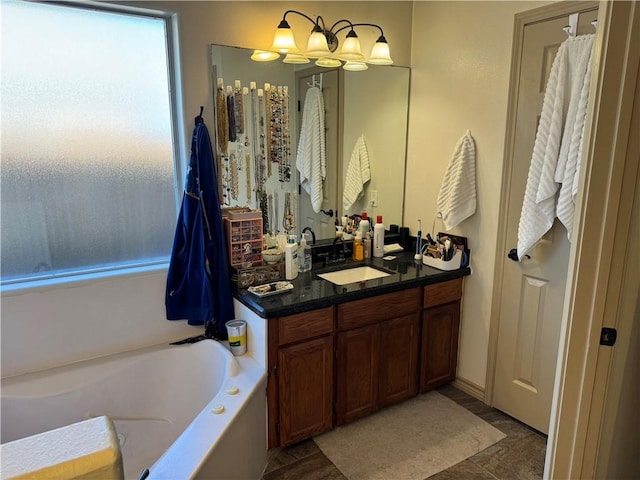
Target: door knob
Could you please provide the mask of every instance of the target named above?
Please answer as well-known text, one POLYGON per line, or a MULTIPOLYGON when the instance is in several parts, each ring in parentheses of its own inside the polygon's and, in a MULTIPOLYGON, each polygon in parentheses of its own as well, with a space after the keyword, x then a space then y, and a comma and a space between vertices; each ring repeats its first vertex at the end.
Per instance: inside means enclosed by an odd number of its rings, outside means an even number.
MULTIPOLYGON (((512 248, 507 255, 509 259, 510 259, 517 262, 519 259, 516 248, 512 248)), ((524 255, 524 258, 530 259, 531 258, 528 254, 524 255)))
POLYGON ((327 211, 321 209, 320 211, 324 214, 330 217, 331 218, 333 217, 334 213, 332 209, 330 209, 327 211))

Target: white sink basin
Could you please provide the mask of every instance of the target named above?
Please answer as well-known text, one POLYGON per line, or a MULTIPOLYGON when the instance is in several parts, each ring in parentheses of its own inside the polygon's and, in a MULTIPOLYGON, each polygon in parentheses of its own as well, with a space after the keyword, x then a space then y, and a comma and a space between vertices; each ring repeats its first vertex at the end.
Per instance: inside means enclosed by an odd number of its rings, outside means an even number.
POLYGON ((318 276, 337 285, 343 285, 381 278, 391 275, 390 274, 380 270, 367 266, 360 267, 350 268, 333 272, 318 274, 318 276))

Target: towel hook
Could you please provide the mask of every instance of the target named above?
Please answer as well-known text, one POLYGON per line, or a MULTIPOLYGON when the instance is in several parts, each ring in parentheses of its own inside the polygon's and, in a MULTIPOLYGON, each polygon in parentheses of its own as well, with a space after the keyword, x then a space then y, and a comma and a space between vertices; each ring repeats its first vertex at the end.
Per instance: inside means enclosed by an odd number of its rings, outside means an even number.
POLYGON ((569 25, 563 27, 563 29, 567 35, 571 37, 575 37, 577 33, 578 23, 579 17, 579 13, 574 13, 569 15, 569 25))

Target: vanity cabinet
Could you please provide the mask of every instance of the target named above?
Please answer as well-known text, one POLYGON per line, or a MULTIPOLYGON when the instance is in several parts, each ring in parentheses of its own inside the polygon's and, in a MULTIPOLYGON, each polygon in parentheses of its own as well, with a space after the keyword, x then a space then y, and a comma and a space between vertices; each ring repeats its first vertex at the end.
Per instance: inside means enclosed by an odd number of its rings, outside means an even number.
POLYGON ((369 297, 298 314, 267 319, 268 348, 268 388, 267 392, 269 448, 289 445, 329 430, 335 425, 341 425, 369 415, 386 406, 397 403, 455 379, 462 279, 458 279, 369 297))
POLYGON ((269 437, 269 447, 288 445, 328 430, 333 426, 334 369, 333 322, 333 307, 328 307, 320 310, 269 320, 269 372, 268 381, 269 437))
POLYGON ((347 423, 368 415, 383 407, 413 396, 417 393, 417 371, 419 336, 418 332, 421 301, 421 289, 416 288, 405 291, 387 294, 339 305, 337 309, 336 397, 336 425, 347 423))
POLYGON ((420 392, 423 393, 454 380, 456 375, 460 313, 460 301, 462 294, 462 278, 461 278, 424 287, 422 323, 420 371, 420 392))

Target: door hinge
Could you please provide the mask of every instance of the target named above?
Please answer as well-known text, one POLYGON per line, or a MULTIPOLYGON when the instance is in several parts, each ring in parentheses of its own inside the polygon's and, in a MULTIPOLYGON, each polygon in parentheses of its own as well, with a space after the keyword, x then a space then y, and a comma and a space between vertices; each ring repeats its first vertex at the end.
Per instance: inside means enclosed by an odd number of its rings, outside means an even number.
POLYGON ((617 330, 613 328, 603 327, 601 331, 600 341, 600 345, 607 346, 612 346, 615 344, 617 337, 617 330))
POLYGON ((279 422, 276 422, 275 425, 275 430, 277 435, 281 434, 280 433, 280 426, 279 422))
POLYGON ((278 365, 275 365, 273 368, 273 372, 275 377, 277 378, 278 376, 278 365))

